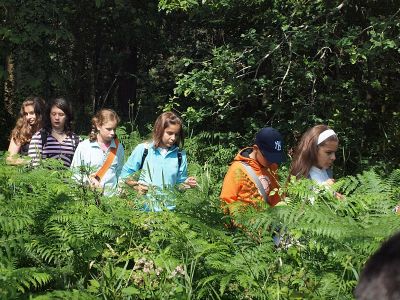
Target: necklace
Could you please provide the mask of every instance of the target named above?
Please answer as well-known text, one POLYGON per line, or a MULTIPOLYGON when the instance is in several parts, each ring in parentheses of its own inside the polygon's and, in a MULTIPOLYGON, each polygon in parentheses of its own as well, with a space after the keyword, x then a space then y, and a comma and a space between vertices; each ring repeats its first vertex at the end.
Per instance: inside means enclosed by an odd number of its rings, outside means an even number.
POLYGON ((57 131, 59 130, 52 129, 52 134, 55 139, 60 143, 62 143, 64 140, 66 136, 65 132, 63 130, 61 131, 57 131))
POLYGON ((63 135, 64 134, 64 130, 60 130, 52 129, 52 132, 58 134, 59 135, 63 135))

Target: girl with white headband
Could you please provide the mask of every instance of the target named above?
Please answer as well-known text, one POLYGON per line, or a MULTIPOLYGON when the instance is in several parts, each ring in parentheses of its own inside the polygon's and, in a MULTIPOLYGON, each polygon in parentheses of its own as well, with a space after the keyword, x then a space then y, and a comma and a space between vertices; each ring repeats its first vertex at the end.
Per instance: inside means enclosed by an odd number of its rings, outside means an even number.
MULTIPOLYGON (((295 151, 293 160, 291 166, 290 174, 296 176, 296 178, 309 178, 320 184, 330 186, 334 183, 331 168, 336 158, 336 152, 338 148, 338 138, 335 132, 326 125, 316 125, 305 132, 302 137, 295 151)), ((342 197, 339 193, 335 193, 336 197, 340 198, 342 197)))

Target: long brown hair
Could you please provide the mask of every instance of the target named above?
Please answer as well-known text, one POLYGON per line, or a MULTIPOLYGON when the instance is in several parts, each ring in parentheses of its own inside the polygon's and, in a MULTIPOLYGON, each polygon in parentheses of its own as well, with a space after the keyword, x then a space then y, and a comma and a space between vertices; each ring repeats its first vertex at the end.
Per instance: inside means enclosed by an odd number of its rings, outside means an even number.
POLYGON ((110 121, 113 122, 115 121, 117 126, 120 120, 120 119, 116 112, 114 110, 110 109, 100 109, 95 115, 92 119, 91 122, 92 129, 89 135, 89 139, 91 143, 97 140, 97 132, 98 134, 97 126, 101 126, 106 123, 110 121))
POLYGON ((184 147, 183 146, 184 142, 184 136, 182 126, 182 121, 175 113, 171 112, 165 112, 158 116, 158 117, 155 122, 153 130, 153 135, 154 147, 159 147, 161 143, 164 132, 165 129, 171 125, 179 125, 180 129, 177 137, 175 141, 175 145, 184 147))
POLYGON ((300 141, 296 148, 294 153, 294 157, 291 164, 290 175, 296 176, 296 178, 307 177, 312 166, 317 163, 317 158, 318 150, 319 146, 323 146, 327 141, 338 141, 338 138, 335 134, 329 137, 318 145, 318 138, 321 133, 326 130, 331 129, 326 125, 320 124, 322 125, 317 125, 307 130, 302 136, 300 141))
POLYGON ((27 143, 31 140, 33 134, 42 128, 43 124, 43 115, 45 108, 45 103, 43 99, 39 97, 33 96, 28 96, 23 102, 21 106, 18 119, 14 128, 11 133, 10 139, 13 139, 15 143, 19 145, 23 145, 27 143), (35 124, 31 125, 27 122, 25 114, 25 107, 29 106, 33 106, 36 117, 35 124))

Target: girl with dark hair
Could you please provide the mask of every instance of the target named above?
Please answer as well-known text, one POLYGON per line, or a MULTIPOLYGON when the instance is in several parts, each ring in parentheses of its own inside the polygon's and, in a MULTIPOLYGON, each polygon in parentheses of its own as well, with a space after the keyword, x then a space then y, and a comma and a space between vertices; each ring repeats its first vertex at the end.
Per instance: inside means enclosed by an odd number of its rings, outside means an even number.
POLYGON ((37 166, 40 160, 50 158, 58 159, 62 161, 64 166, 69 167, 71 163, 75 150, 79 143, 79 136, 72 132, 72 110, 69 102, 63 98, 54 98, 48 105, 46 112, 45 127, 33 135, 29 148, 28 153, 32 160, 32 165, 37 166))
MULTIPOLYGON (((297 178, 308 178, 313 180, 322 185, 331 186, 335 183, 333 177, 331 168, 336 158, 335 154, 338 148, 339 141, 335 132, 326 125, 316 125, 305 132, 302 137, 295 151, 290 171, 290 175, 294 176, 297 178)), ((336 192, 335 193, 336 198, 342 198, 343 196, 336 192)))
POLYGON ((73 177, 77 182, 81 182, 89 184, 93 187, 104 190, 104 195, 111 196, 115 193, 119 176, 124 162, 124 150, 123 145, 118 142, 115 131, 120 120, 116 112, 110 109, 102 109, 96 113, 92 120, 92 129, 89 138, 80 143, 76 150, 72 161, 71 168, 74 173, 73 177))
POLYGON ((44 112, 45 103, 43 99, 39 97, 31 96, 25 99, 21 106, 18 119, 14 128, 11 133, 10 139, 10 143, 8 149, 8 156, 6 160, 7 164, 16 165, 22 164, 27 162, 27 160, 17 157, 17 154, 24 156, 28 155, 29 144, 33 134, 39 130, 43 125, 42 116, 44 112))
MULTIPOLYGON (((178 147, 184 143, 184 137, 182 127, 182 121, 174 112, 163 112, 157 119, 154 125, 153 132, 153 140, 149 143, 143 143, 138 145, 134 150, 123 167, 121 175, 121 179, 125 180, 125 183, 132 187, 142 194, 146 194, 151 186, 155 192, 155 195, 159 194, 162 189, 169 189, 178 184, 184 188, 192 188, 198 185, 195 178, 187 176, 187 162, 186 153, 178 147), (140 174, 138 182, 127 177, 139 170, 143 170, 140 174)), ((162 210, 162 204, 157 202, 157 197, 154 197, 151 209, 149 210, 158 211, 162 210)), ((172 203, 164 204, 164 208, 172 209, 175 207, 172 203)))

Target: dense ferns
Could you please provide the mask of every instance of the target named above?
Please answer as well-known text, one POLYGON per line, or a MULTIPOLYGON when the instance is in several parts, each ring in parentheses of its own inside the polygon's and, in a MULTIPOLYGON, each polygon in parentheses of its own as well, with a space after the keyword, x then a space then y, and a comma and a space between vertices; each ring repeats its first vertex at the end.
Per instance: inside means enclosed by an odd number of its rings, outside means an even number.
POLYGON ((283 190, 287 199, 275 208, 249 209, 234 217, 240 228, 232 228, 228 219, 221 212, 218 199, 219 183, 212 180, 207 166, 199 169, 200 189, 176 193, 177 208, 175 212, 149 213, 140 211, 139 196, 128 193, 125 198, 103 198, 96 192, 70 182, 70 173, 53 166, 35 170, 0 166, 0 298, 5 299, 202 299, 286 299, 290 298, 319 299, 329 298, 350 299, 361 268, 366 260, 388 236, 400 228, 400 218, 392 210, 399 200, 400 170, 396 170, 384 179, 371 170, 357 176, 344 178, 334 186, 345 195, 345 199, 339 202, 329 190, 312 188, 309 181, 291 181, 283 190))

